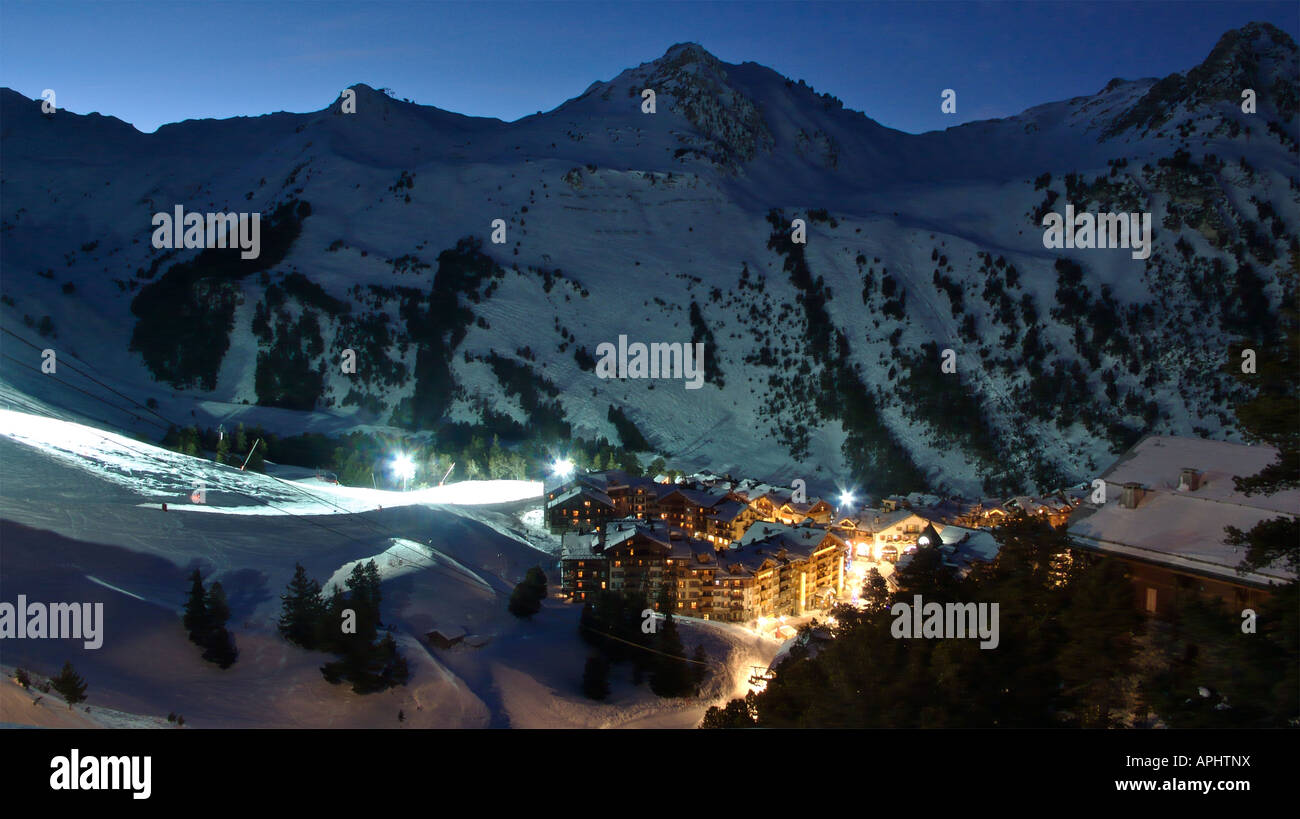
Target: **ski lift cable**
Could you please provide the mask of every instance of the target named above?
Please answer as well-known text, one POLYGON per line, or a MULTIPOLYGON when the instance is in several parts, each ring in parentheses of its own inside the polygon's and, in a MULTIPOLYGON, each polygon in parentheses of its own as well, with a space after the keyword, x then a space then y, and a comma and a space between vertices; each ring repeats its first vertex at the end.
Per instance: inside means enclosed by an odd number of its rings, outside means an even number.
MULTIPOLYGON (((128 401, 147 412, 164 421, 171 422, 146 404, 142 404, 135 399, 98 380, 93 376, 81 370, 65 360, 61 363, 94 383, 128 401)), ((7 328, 0 327, 0 330, 12 336, 24 344, 43 353, 43 348, 33 344, 7 328)), ((78 357, 69 352, 65 352, 62 357, 78 360, 78 357)))
MULTIPOLYGON (((271 478, 312 501, 325 504, 348 516, 357 518, 373 530, 396 540, 401 540, 396 530, 377 522, 354 510, 348 509, 326 498, 310 493, 293 483, 267 473, 266 477, 271 478)), ((349 540, 356 539, 337 530, 303 516, 294 513, 280 507, 269 500, 252 495, 244 496, 275 509, 280 512, 333 532, 349 540)), ((64 381, 53 374, 43 374, 57 381, 119 411, 134 415, 134 412, 102 397, 89 392, 64 381)), ((473 588, 479 588, 478 584, 442 568, 435 563, 430 569, 473 588)), ((393 546, 405 549, 426 561, 431 558, 403 543, 395 542, 393 546)), ((167 430, 185 428, 156 412, 150 412, 168 423, 167 430)), ((39 373, 40 371, 29 363, 23 362, 6 354, 0 354, 18 364, 39 373)), ((122 444, 128 449, 138 454, 149 457, 147 452, 122 444)), ((54 420, 64 420, 48 412, 38 413, 54 420)), ((161 427, 161 424, 141 418, 141 420, 161 427)), ((99 435, 101 440, 112 444, 106 437, 99 435)), ((194 478, 193 473, 187 473, 188 477, 194 478)), ((201 476, 197 479, 203 481, 201 476)))
MULTIPOLYGON (((254 500, 273 507, 289 516, 302 519, 306 522, 351 540, 356 539, 337 529, 275 506, 271 501, 251 496, 247 496, 254 500)), ((116 445, 148 458, 151 454, 121 441, 113 441, 98 432, 92 431, 94 435, 104 442, 116 445)), ((35 410, 36 414, 55 420, 61 421, 65 420, 47 411, 35 410)), ((182 467, 177 467, 177 471, 182 471, 186 477, 194 478, 195 474, 182 467)), ((201 475, 198 480, 203 480, 201 475)))
POLYGON ((640 649, 672 659, 676 659, 685 660, 685 662, 697 664, 697 666, 708 666, 705 660, 690 659, 689 656, 682 656, 679 654, 668 654, 667 651, 660 651, 649 646, 644 646, 639 643, 626 640, 622 637, 615 637, 614 634, 607 634, 584 624, 583 630, 609 638, 620 642, 624 642, 628 645, 640 649))
POLYGON ((10 360, 14 363, 32 370, 65 386, 94 399, 102 401, 112 407, 135 417, 142 421, 164 429, 168 428, 155 421, 141 417, 134 411, 112 403, 82 388, 68 382, 53 373, 45 373, 30 364, 7 354, 0 353, 0 357, 10 360))
MULTIPOLYGON (((280 507, 270 500, 252 495, 242 495, 254 501, 270 507, 288 516, 336 535, 349 542, 359 539, 336 528, 280 507)), ((480 585, 444 569, 436 562, 424 567, 472 588, 481 589, 480 585)), ((124 442, 115 442, 95 431, 91 433, 108 444, 116 444, 146 458, 150 457, 150 453, 132 446, 124 442)), ((395 547, 404 548, 428 562, 431 558, 402 543, 393 543, 395 547)), ((183 467, 177 467, 186 477, 203 481, 203 477, 183 467)), ((38 411, 37 414, 59 421, 65 420, 47 411, 38 411)), ((362 518, 363 521, 373 526, 373 522, 362 518)))

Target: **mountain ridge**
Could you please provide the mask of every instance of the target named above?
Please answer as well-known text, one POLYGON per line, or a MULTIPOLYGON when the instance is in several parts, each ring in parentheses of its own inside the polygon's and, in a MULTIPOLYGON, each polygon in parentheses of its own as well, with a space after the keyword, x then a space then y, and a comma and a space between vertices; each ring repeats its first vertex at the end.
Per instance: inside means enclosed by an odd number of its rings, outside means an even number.
MULTIPOLYGON (((244 417, 327 431, 387 423, 425 428, 504 415, 527 428, 548 405, 509 387, 508 373, 526 371, 554 385, 583 384, 553 398, 574 434, 619 439, 606 410, 621 407, 663 452, 689 465, 889 488, 870 465, 904 450, 930 486, 966 491, 1081 481, 1118 444, 1146 430, 1234 435, 1229 403, 1239 389, 1211 361, 1253 324, 1267 332, 1288 289, 1288 244, 1300 223, 1291 98, 1270 91, 1295 64, 1295 44, 1260 25, 1225 34, 1193 80, 1211 82, 1153 129, 1127 125, 1108 137, 1164 80, 1112 81, 1097 95, 1035 106, 1020 115, 916 135, 900 133, 755 63, 724 64, 697 44, 682 44, 542 114, 507 123, 404 102, 358 84, 358 114, 342 114, 338 98, 320 112, 176 123, 144 135, 117 120, 59 112, 49 119, 18 93, 0 89, 5 158, 3 206, 5 324, 38 337, 37 317, 50 316, 53 340, 95 350, 103 371, 132 391, 213 421, 244 417), (209 331, 228 340, 208 390, 178 389, 142 363, 132 344, 176 346, 178 338, 139 338, 139 301, 195 255, 161 255, 148 246, 150 214, 179 204, 196 211, 273 210, 292 202, 310 203, 282 259, 259 273, 240 273, 214 254, 182 296, 200 316, 215 292, 231 311, 209 331), (597 380, 575 355, 622 332, 670 342, 710 337, 715 373, 699 397, 662 385, 597 380), (1157 250, 1146 263, 1100 252, 1048 252, 1035 214, 1068 202, 1101 210, 1153 210, 1157 250), (1207 93, 1224 58, 1261 82, 1257 120, 1207 93), (960 377, 948 386, 926 375, 945 347, 961 351, 960 377), (334 372, 337 354, 352 344, 370 366, 355 380, 334 372), (779 238, 796 216, 808 224, 808 246, 789 246, 779 238), (299 391, 313 412, 255 406, 299 391), (656 115, 641 113, 640 80, 660 84, 656 115), (954 405, 981 415, 962 430, 946 419, 954 405), (428 323, 448 293, 458 293, 459 312, 428 323), (488 241, 496 218, 508 225, 505 245, 488 241), (447 348, 427 334, 433 325, 457 339, 447 348), (411 416, 418 406, 443 408, 438 419, 411 416), (1204 327, 1204 337, 1183 338, 1188 321, 1204 327)), ((0 376, 39 396, 57 388, 6 366, 0 376)))

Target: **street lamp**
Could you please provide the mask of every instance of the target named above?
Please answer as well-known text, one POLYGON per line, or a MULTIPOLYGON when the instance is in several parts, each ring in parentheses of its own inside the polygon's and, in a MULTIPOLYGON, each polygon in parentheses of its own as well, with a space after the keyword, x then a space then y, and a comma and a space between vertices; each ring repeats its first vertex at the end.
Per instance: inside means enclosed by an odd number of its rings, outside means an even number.
POLYGON ((574 471, 574 464, 569 458, 559 458, 551 464, 551 471, 557 477, 564 480, 571 476, 574 471))
POLYGON ((403 491, 406 491, 410 479, 415 473, 416 467, 413 461, 409 455, 405 453, 400 453, 393 458, 390 467, 396 477, 400 478, 403 482, 403 491))

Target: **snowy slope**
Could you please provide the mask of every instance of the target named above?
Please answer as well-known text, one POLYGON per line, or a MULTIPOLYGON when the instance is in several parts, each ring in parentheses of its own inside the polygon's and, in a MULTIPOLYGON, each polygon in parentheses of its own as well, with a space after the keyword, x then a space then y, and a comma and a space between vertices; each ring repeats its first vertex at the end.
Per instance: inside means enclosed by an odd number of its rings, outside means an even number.
POLYGON ((70 660, 90 685, 91 716, 57 714, 15 690, 0 698, 0 722, 66 726, 142 724, 164 725, 167 712, 181 713, 193 727, 566 727, 627 724, 693 726, 709 705, 737 693, 751 664, 768 661, 778 646, 742 629, 682 627, 688 647, 704 641, 719 668, 705 698, 666 707, 643 686, 617 685, 614 699, 599 706, 580 697, 580 676, 587 649, 577 635, 578 607, 550 600, 533 622, 518 621, 505 610, 509 593, 530 565, 553 566, 554 557, 479 523, 473 517, 537 505, 534 485, 515 481, 513 499, 502 503, 501 482, 467 482, 448 486, 436 505, 419 500, 424 493, 368 493, 363 504, 338 487, 305 486, 306 495, 276 478, 231 470, 68 421, 7 411, 0 423, 0 600, 103 603, 102 647, 91 650, 77 640, 5 639, 0 663, 49 676, 70 660), (324 682, 318 670, 328 655, 301 650, 278 637, 279 596, 298 562, 326 586, 341 583, 356 562, 374 559, 382 577, 384 616, 413 672, 408 686, 364 698, 324 682), (187 641, 179 620, 189 572, 197 568, 227 589, 240 659, 225 672, 201 660, 199 650, 187 641), (209 482, 205 515, 160 508, 159 499, 185 500, 196 475, 209 482), (422 639, 434 628, 470 635, 466 644, 443 653, 422 639), (543 691, 549 703, 545 710, 526 706, 543 691), (368 503, 382 495, 382 510, 368 503))
MULTIPOLYGON (((503 275, 459 299, 475 317, 449 359, 456 386, 442 420, 479 421, 484 405, 526 424, 527 414, 481 357, 493 352, 529 366, 563 390, 559 399, 576 436, 618 438, 606 409, 620 406, 673 465, 808 482, 818 491, 860 482, 879 494, 897 489, 894 473, 868 468, 861 434, 882 426, 931 485, 968 493, 1081 481, 1141 431, 1236 437, 1230 409, 1236 390, 1220 367, 1229 343, 1254 330, 1262 344, 1280 300, 1290 238, 1300 222, 1296 157, 1296 45, 1271 26, 1255 25, 1227 34, 1205 63, 1172 80, 1117 80, 1093 96, 1043 104, 1018 116, 919 135, 898 133, 760 65, 727 65, 692 43, 603 81, 552 111, 507 124, 397 101, 357 85, 357 114, 342 114, 337 101, 318 113, 175 123, 146 136, 109 117, 66 112, 42 118, 37 103, 0 89, 3 129, 2 324, 32 344, 69 354, 136 400, 156 399, 162 415, 207 424, 240 420, 288 433, 379 426, 413 392, 416 354, 400 293, 371 287, 431 292, 442 252, 473 236, 503 275), (149 245, 151 215, 179 203, 191 210, 271 210, 294 198, 312 207, 283 262, 234 284, 239 301, 213 390, 171 384, 132 353, 133 299, 195 250, 164 257, 149 245), (266 288, 296 271, 349 308, 338 316, 291 296, 280 309, 290 326, 310 312, 320 323, 323 388, 312 413, 258 406, 258 351, 279 358, 307 342, 254 335, 256 310, 270 309, 266 288), (689 341, 693 301, 714 337, 708 352, 726 383, 689 391, 674 381, 603 380, 580 368, 573 354, 626 334, 633 341, 689 341), (1155 254, 1144 262, 1123 251, 1047 251, 1033 214, 1049 191, 1084 208, 1153 211, 1155 254), (807 221, 806 260, 862 386, 822 387, 802 290, 769 243, 771 210, 807 221), (958 352, 959 372, 934 403, 945 407, 971 395, 984 417, 966 419, 983 444, 909 398, 905 363, 929 343, 958 352), (337 353, 358 341, 357 319, 384 314, 393 342, 359 361, 363 374, 401 363, 407 375, 391 381, 339 374, 337 353), (1063 298, 1056 262, 1064 257, 1083 266, 1082 291, 1114 302, 1077 320, 1055 315, 1063 298), (868 393, 876 418, 848 429, 843 414, 814 407, 839 389, 868 393), (1242 114, 1236 90, 1246 81, 1259 92, 1259 113, 1242 114), (1022 347, 1031 331, 1047 351, 1039 365, 1027 368, 1022 347), (353 389, 380 402, 378 416, 343 402, 353 389), (934 275, 954 281, 965 301, 959 314, 934 275), (892 311, 882 288, 886 277, 907 301, 892 311), (657 113, 642 114, 640 91, 657 89, 657 113), (1118 316, 1118 332, 1106 342, 1097 315, 1118 316), (1165 165, 1182 148, 1195 167, 1176 172, 1165 165), (506 220, 507 243, 490 243, 490 223, 506 220), (995 277, 1014 308, 1007 312, 987 284, 995 277), (41 337, 36 320, 49 315, 54 333, 41 337), (1071 390, 1069 368, 1077 363, 1083 385, 1071 390)), ((0 376, 25 395, 91 411, 69 384, 93 388, 69 372, 61 382, 38 375, 36 351, 5 337, 0 376)), ((115 416, 104 422, 157 438, 147 421, 115 416)))

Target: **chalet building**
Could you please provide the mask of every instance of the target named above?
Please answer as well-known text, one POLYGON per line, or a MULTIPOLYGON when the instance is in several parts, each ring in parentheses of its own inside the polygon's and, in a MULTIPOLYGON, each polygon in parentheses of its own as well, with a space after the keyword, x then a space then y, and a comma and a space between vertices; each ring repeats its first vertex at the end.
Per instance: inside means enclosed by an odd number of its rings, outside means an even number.
POLYGON ((794 526, 780 523, 756 522, 748 529, 737 546, 719 555, 720 562, 734 573, 749 572, 752 577, 753 593, 750 615, 758 616, 801 615, 811 608, 827 608, 844 589, 845 567, 850 557, 850 544, 825 528, 809 525, 794 526))
POLYGON ((855 555, 869 559, 894 561, 908 549, 915 545, 919 536, 930 521, 911 509, 899 508, 889 510, 882 508, 863 508, 853 514, 836 519, 830 527, 838 536, 852 544, 855 555))
POLYGON ((1063 496, 1048 495, 1043 497, 1017 496, 1006 501, 1002 507, 1010 516, 1022 512, 1029 516, 1045 519, 1053 526, 1060 526, 1065 524, 1076 506, 1063 496))
POLYGON ((576 484, 552 495, 548 500, 546 510, 548 527, 553 533, 564 532, 590 532, 598 530, 608 521, 621 516, 613 501, 606 493, 584 484, 576 484))
POLYGON ((798 524, 811 519, 814 523, 829 524, 834 513, 833 507, 825 501, 820 499, 814 499, 809 502, 800 502, 788 501, 776 509, 774 516, 775 520, 789 525, 798 524))
POLYGON ((649 518, 656 515, 660 494, 671 491, 674 487, 657 484, 651 479, 630 475, 620 469, 580 474, 547 493, 546 514, 548 528, 554 533, 573 531, 584 532, 598 531, 609 521, 625 517, 649 518))
POLYGON ((706 537, 708 533, 708 520, 714 513, 715 507, 726 500, 728 495, 724 492, 678 487, 671 489, 660 496, 657 505, 658 517, 669 526, 678 528, 695 537, 706 537))
POLYGON ((972 513, 976 507, 975 503, 959 498, 937 499, 933 502, 918 506, 913 506, 913 510, 928 521, 940 524, 951 525, 964 525, 972 522, 972 513))
POLYGON ((567 532, 562 537, 560 568, 562 590, 573 599, 583 601, 608 587, 608 562, 597 550, 599 535, 592 533, 567 532))
POLYGON ((753 523, 734 547, 720 552, 709 540, 694 538, 660 520, 638 520, 634 518, 609 521, 602 533, 566 533, 562 540, 561 569, 562 591, 579 602, 604 589, 644 598, 656 610, 666 595, 677 613, 712 620, 747 622, 762 616, 796 615, 829 606, 843 590, 845 565, 849 552, 848 544, 824 528, 770 523, 753 523))
POLYGON ((772 487, 765 485, 761 485, 750 491, 741 493, 742 497, 747 500, 757 519, 776 522, 779 508, 792 499, 793 492, 787 489, 772 487))
POLYGON ((1235 490, 1233 476, 1252 476, 1274 461, 1278 450, 1267 446, 1252 446, 1191 438, 1147 435, 1102 475, 1106 492, 1104 504, 1083 503, 1071 517, 1067 532, 1080 549, 1121 559, 1130 569, 1137 606, 1154 616, 1168 616, 1176 609, 1179 599, 1190 594, 1219 599, 1235 610, 1257 606, 1279 585, 1296 581, 1295 573, 1279 563, 1246 573, 1237 571, 1245 551, 1225 543, 1225 526, 1247 531, 1260 522, 1281 516, 1300 517, 1300 489, 1248 496, 1235 490))
MULTIPOLYGON (((917 548, 933 546, 939 549, 945 566, 951 568, 958 577, 965 577, 975 565, 991 563, 996 559, 1000 545, 989 530, 954 525, 932 524, 926 526, 917 539, 917 548)), ((898 570, 904 569, 916 555, 916 549, 899 556, 897 563, 898 570)), ((891 591, 897 590, 899 573, 895 570, 886 580, 891 591)))
POLYGON ((757 513, 746 503, 733 497, 725 500, 713 507, 713 513, 708 520, 708 531, 706 537, 716 545, 724 547, 734 541, 738 541, 751 524, 757 520, 757 513))
POLYGON ((657 601, 667 588, 671 579, 666 571, 672 550, 672 542, 668 531, 662 527, 644 526, 629 522, 621 522, 610 527, 606 534, 602 553, 607 563, 610 590, 646 599, 657 607, 657 601))

